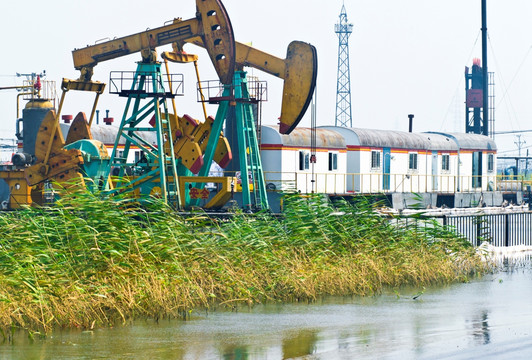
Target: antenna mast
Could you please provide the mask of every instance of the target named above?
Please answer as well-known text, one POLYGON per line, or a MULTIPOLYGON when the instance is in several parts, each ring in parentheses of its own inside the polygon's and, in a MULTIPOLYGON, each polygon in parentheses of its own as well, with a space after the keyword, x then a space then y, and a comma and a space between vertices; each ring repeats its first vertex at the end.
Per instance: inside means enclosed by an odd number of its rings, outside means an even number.
POLYGON ((353 26, 352 24, 348 23, 345 5, 343 3, 339 18, 339 22, 335 26, 335 31, 339 39, 338 62, 337 83, 336 106, 336 111, 335 126, 352 127, 351 101, 350 80, 349 57, 348 39, 352 32, 353 26))

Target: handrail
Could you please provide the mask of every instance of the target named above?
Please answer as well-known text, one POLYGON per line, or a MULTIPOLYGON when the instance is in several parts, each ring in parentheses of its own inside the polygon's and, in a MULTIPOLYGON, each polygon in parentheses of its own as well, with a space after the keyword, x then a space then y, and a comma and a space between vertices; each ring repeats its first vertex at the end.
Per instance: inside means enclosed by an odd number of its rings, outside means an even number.
POLYGON ((318 193, 348 194, 365 193, 427 193, 485 192, 494 191, 523 191, 526 185, 532 185, 530 181, 526 182, 523 178, 507 179, 503 176, 497 175, 461 176, 441 174, 436 175, 424 174, 389 174, 385 181, 382 173, 341 173, 329 172, 325 173, 295 172, 272 172, 264 171, 265 183, 270 185, 269 189, 275 188, 276 192, 294 188, 302 193, 312 193, 312 183, 318 193))

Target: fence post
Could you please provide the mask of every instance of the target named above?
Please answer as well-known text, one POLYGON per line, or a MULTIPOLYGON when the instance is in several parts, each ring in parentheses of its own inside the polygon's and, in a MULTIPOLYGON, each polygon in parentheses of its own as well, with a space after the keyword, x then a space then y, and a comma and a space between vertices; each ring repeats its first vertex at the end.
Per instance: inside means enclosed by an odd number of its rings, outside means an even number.
POLYGON ((505 214, 505 246, 508 247, 509 245, 510 227, 509 215, 511 214, 505 214))
POLYGON ((481 225, 482 219, 481 221, 481 216, 477 216, 476 218, 475 216, 476 228, 476 238, 475 240, 476 246, 480 246, 481 230, 481 225))

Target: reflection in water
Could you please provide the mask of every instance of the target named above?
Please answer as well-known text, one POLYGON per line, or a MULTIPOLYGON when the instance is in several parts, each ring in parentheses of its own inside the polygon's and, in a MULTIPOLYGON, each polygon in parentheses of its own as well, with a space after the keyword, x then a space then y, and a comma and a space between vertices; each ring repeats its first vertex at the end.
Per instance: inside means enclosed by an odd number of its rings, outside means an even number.
POLYGON ((248 351, 246 346, 222 345, 223 359, 226 360, 247 360, 249 355, 248 351))
POLYGON ((532 254, 528 252, 523 253, 523 252, 516 253, 504 256, 500 256, 495 259, 498 261, 501 271, 505 272, 509 272, 511 273, 517 271, 521 271, 526 269, 530 270, 532 267, 532 254))
POLYGON ((317 340, 318 340, 317 331, 313 330, 302 330, 294 333, 290 333, 286 334, 282 341, 282 345, 283 359, 301 357, 315 353, 317 340))
POLYGON ((480 313, 473 317, 471 321, 472 329, 471 334, 476 344, 483 345, 490 343, 490 329, 488 323, 488 311, 483 309, 480 313))
POLYGON ((415 301, 413 297, 420 289, 401 289, 396 292, 379 296, 362 298, 328 298, 314 304, 272 304, 240 309, 237 313, 219 311, 207 314, 201 313, 187 321, 138 321, 129 325, 89 332, 63 331, 43 339, 30 340, 23 332, 17 333, 13 341, 2 344, 0 334, 0 358, 19 359, 37 358, 70 359, 76 358, 129 359, 145 358, 164 359, 220 359, 237 360, 274 359, 425 359, 440 358, 454 350, 467 355, 457 358, 497 358, 495 348, 505 348, 504 358, 513 358, 512 349, 519 349, 519 354, 532 357, 532 308, 528 305, 532 294, 532 258, 528 255, 497 260, 504 269, 469 283, 440 287, 428 288, 415 301))

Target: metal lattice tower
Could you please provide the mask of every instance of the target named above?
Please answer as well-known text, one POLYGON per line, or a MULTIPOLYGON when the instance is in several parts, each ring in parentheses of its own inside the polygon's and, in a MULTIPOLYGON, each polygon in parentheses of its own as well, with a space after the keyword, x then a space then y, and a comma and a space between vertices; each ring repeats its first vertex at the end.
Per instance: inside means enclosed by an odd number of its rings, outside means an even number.
POLYGON ((339 22, 335 26, 335 31, 339 39, 338 62, 337 83, 336 106, 336 111, 335 126, 352 127, 351 101, 350 80, 349 55, 348 39, 352 31, 353 25, 348 23, 345 5, 343 4, 339 18, 339 22))

